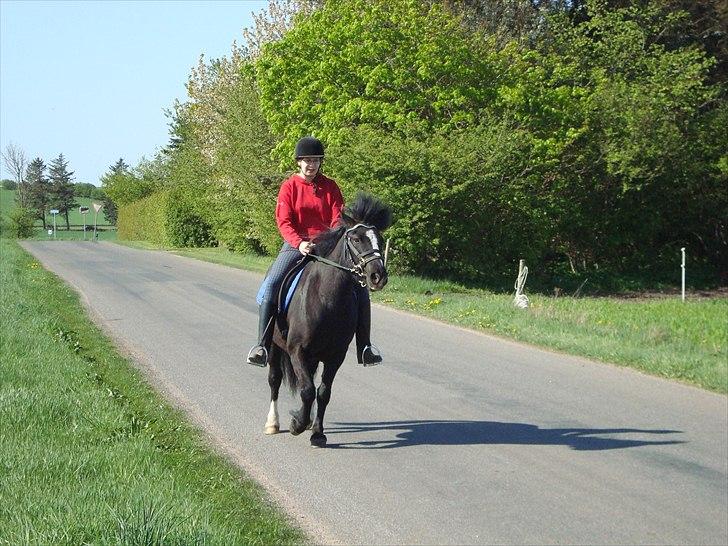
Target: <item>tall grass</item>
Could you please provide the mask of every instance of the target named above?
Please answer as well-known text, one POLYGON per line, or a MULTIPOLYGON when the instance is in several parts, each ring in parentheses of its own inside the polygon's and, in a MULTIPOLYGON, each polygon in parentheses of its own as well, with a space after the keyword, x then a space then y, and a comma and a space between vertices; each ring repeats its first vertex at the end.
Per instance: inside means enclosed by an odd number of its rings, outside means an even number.
POLYGON ((0 239, 2 293, 0 297, 0 501, 0 544, 76 544, 99 543, 130 544, 270 544, 303 542, 305 538, 269 503, 260 487, 221 457, 209 451, 199 433, 149 387, 136 369, 116 353, 112 345, 86 318, 76 294, 11 241, 0 239))

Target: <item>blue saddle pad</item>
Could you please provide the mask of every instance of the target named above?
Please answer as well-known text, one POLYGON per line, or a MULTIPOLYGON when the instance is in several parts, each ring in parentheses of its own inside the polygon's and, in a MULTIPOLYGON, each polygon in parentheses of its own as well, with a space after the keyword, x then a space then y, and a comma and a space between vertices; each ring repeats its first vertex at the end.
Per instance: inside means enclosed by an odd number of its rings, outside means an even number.
MULTIPOLYGON (((303 267, 295 276, 291 282, 290 286, 287 292, 283 306, 282 311, 286 311, 294 293, 303 271, 303 267)), ((270 282, 270 278, 266 277, 260 287, 256 297, 256 301, 258 305, 261 305, 263 300, 264 294, 266 293, 268 286, 270 282)))
POLYGON ((302 268, 296 275, 292 281, 289 289, 286 296, 283 308, 283 312, 287 311, 288 306, 296 289, 301 276, 303 272, 302 268))

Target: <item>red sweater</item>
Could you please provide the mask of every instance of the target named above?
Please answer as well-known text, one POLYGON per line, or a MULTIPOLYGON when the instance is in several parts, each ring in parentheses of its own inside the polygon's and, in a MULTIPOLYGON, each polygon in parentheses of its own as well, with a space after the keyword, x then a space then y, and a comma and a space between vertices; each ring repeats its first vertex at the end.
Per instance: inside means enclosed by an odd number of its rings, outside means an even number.
POLYGON ((276 211, 276 219, 279 230, 285 241, 296 249, 303 240, 309 241, 317 235, 335 225, 339 220, 343 203, 343 196, 335 181, 326 177, 319 172, 314 179, 313 183, 308 183, 300 174, 294 174, 282 183, 278 196, 276 211))

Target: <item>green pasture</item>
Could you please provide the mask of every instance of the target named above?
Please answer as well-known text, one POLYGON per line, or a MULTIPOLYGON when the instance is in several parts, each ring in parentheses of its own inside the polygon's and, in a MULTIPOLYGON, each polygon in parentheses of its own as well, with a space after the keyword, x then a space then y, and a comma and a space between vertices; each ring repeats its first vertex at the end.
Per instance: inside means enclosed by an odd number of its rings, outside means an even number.
MULTIPOLYGON (((66 229, 65 216, 59 214, 56 218, 56 225, 55 240, 93 240, 94 214, 92 203, 100 201, 87 198, 75 198, 79 205, 88 207, 89 211, 86 215, 86 229, 85 236, 83 231, 84 219, 77 206, 69 214, 70 231, 66 229)), ((97 240, 111 241, 116 240, 116 228, 108 223, 101 209, 97 217, 97 240)), ((15 197, 15 190, 0 189, 0 215, 5 216, 16 206, 15 197)), ((32 238, 39 240, 47 240, 54 239, 53 235, 49 235, 47 231, 42 228, 42 222, 38 219, 35 224, 35 232, 32 238)), ((53 227, 53 215, 47 214, 46 221, 49 229, 53 227)))
POLYGON ((15 190, 8 190, 0 187, 0 215, 6 216, 15 205, 15 190))
POLYGON ((260 487, 230 463, 210 450, 200 432, 186 422, 183 415, 170 407, 145 381, 137 369, 118 354, 113 345, 88 319, 75 292, 46 270, 12 240, 0 239, 1 311, 0 412, 0 544, 298 544, 307 539, 275 508, 260 487))

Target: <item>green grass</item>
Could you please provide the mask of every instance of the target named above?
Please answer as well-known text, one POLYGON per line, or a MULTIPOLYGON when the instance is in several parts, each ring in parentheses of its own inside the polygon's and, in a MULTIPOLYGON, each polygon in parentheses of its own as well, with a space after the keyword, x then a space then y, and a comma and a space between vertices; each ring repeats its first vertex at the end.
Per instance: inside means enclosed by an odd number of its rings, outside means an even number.
MULTIPOLYGON (((563 352, 637 369, 655 375, 679 380, 721 393, 728 393, 728 298, 689 298, 684 304, 679 297, 643 299, 548 297, 540 295, 529 295, 531 305, 527 310, 513 307, 513 295, 468 288, 452 282, 431 280, 417 277, 392 275, 384 291, 372 294, 372 301, 445 322, 563 352)), ((226 265, 265 272, 272 259, 238 255, 221 248, 174 250, 179 254, 226 265)))
POLYGON ((393 277, 384 292, 374 295, 373 300, 401 309, 447 322, 552 349, 633 368, 652 374, 680 380, 722 393, 728 392, 728 298, 697 298, 682 302, 679 297, 642 299, 549 297, 531 294, 529 309, 514 308, 512 294, 496 294, 482 290, 467 289, 452 283, 441 283, 409 277, 393 277))
POLYGON ((111 342, 88 320, 76 294, 11 240, 0 239, 2 293, 0 297, 0 499, 0 544, 262 544, 299 543, 307 541, 266 498, 260 487, 220 456, 210 451, 201 435, 145 382, 140 373, 116 352, 111 342))
MULTIPOLYGON (((65 224, 63 227, 57 226, 55 237, 49 234, 40 227, 37 227, 33 235, 30 239, 37 240, 85 240, 90 242, 94 240, 93 227, 88 228, 85 236, 81 227, 76 228, 72 227, 70 231, 65 230, 65 224)), ((97 240, 102 241, 117 241, 117 236, 116 229, 111 229, 103 227, 97 228, 97 240)))
POLYGON ((7 216, 12 209, 15 205, 15 190, 8 190, 0 187, 0 216, 7 216))

